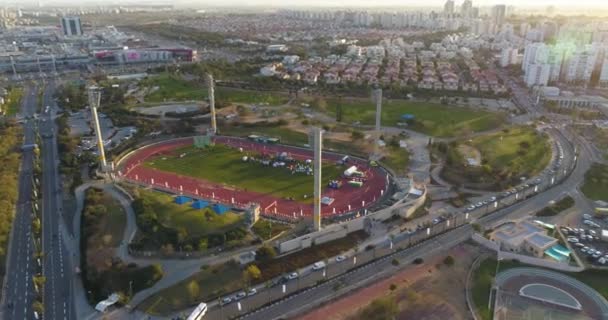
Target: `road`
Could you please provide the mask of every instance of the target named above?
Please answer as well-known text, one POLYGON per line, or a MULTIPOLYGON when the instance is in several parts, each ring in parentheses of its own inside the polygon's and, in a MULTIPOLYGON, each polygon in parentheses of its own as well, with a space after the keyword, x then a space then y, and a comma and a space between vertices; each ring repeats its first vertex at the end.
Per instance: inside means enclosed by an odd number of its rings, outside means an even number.
POLYGON ((69 262, 70 256, 63 241, 63 233, 58 230, 62 223, 61 180, 58 170, 59 159, 57 145, 56 126, 54 119, 57 111, 53 96, 55 85, 51 82, 45 88, 43 100, 43 106, 50 106, 49 112, 44 112, 41 116, 42 120, 39 125, 39 129, 42 140, 41 154, 42 158, 42 192, 43 196, 42 213, 42 244, 45 255, 43 260, 43 274, 46 278, 44 293, 45 319, 62 320, 75 319, 72 295, 72 284, 73 280, 69 271, 69 262))
MULTIPOLYGON (((232 303, 221 308, 215 307, 211 308, 208 315, 209 319, 224 319, 245 313, 245 319, 274 319, 296 315, 336 295, 336 282, 310 288, 301 293, 274 302, 251 313, 246 314, 250 305, 263 305, 262 297, 268 294, 267 302, 273 301, 285 296, 301 287, 311 286, 321 279, 321 272, 317 272, 306 275, 294 285, 292 279, 291 289, 286 287, 286 293, 282 292, 283 288, 279 286, 245 299, 241 303, 241 312, 237 303, 232 303)), ((536 194, 529 190, 520 192, 521 197, 529 197, 524 201, 516 202, 515 199, 504 199, 502 205, 509 205, 491 214, 481 217, 477 222, 487 227, 491 227, 506 220, 527 216, 545 207, 549 201, 558 199, 571 190, 583 181, 584 175, 590 164, 590 156, 586 148, 580 148, 578 159, 575 160, 576 150, 567 141, 574 138, 561 132, 551 132, 563 148, 564 158, 560 170, 576 164, 573 171, 562 184, 558 184, 543 192, 536 194)), ((410 262, 417 257, 423 257, 444 251, 468 239, 472 231, 468 224, 438 237, 418 244, 396 255, 401 264, 410 262)), ((373 263, 368 267, 355 270, 337 278, 340 283, 346 285, 348 289, 344 293, 375 280, 378 276, 397 272, 397 268, 391 267, 393 256, 373 263)), ((335 275, 336 264, 328 266, 328 276, 335 275)), ((360 264, 372 259, 364 257, 366 252, 362 252, 359 256, 360 264)), ((551 183, 551 176, 547 176, 542 183, 551 183)), ((386 248, 381 248, 377 250, 386 250, 386 248)))
MULTIPOLYGON (((33 174, 34 164, 34 149, 27 149, 22 152, 22 160, 19 178, 19 194, 15 217, 10 241, 6 274, 6 285, 3 295, 3 319, 34 319, 34 314, 32 306, 35 296, 35 291, 32 279, 36 272, 37 266, 34 258, 35 246, 31 225, 34 206, 32 201, 34 178, 33 174)), ((27 85, 23 96, 21 116, 30 117, 36 112, 38 87, 27 85)), ((23 121, 24 135, 24 145, 35 143, 36 129, 35 119, 23 121)))

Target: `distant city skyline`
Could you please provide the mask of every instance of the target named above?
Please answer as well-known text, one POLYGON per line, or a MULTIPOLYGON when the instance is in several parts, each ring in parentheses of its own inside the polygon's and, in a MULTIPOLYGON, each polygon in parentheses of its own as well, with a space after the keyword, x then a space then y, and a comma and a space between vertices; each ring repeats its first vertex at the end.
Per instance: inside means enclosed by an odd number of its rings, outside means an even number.
MULTIPOLYGON (((445 0, 381 0, 372 2, 361 0, 352 0, 348 1, 336 0, 322 1, 324 0, 284 0, 280 1, 272 0, 227 0, 220 3, 208 1, 178 0, 173 1, 153 0, 104 1, 96 0, 68 0, 24 1, 11 0, 4 2, 8 5, 34 5, 38 3, 45 5, 110 5, 163 4, 170 4, 178 6, 215 7, 241 6, 248 7, 256 6, 285 7, 295 6, 300 7, 415 7, 443 7, 445 0)), ((525 0, 473 0, 473 6, 490 6, 498 4, 504 4, 509 6, 524 7, 544 7, 553 6, 557 9, 565 7, 573 7, 582 8, 587 7, 604 8, 608 9, 608 2, 605 0, 582 0, 578 1, 568 0, 537 0, 533 1, 525 0)), ((455 0, 455 5, 460 6, 465 0, 455 0)))

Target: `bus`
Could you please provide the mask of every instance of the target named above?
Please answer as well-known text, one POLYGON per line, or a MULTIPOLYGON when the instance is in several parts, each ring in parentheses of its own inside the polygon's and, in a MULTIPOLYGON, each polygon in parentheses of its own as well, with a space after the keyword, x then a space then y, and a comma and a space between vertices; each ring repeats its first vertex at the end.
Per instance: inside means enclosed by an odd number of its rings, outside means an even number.
POLYGON ((203 319, 203 318, 206 313, 208 308, 207 307, 206 303, 200 303, 195 309, 188 317, 187 320, 199 320, 203 319))

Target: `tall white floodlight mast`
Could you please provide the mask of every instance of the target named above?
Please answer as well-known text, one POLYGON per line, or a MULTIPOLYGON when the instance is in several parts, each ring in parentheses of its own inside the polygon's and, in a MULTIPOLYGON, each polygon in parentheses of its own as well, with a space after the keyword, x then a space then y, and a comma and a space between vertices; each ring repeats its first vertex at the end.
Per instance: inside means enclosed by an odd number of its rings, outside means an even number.
POLYGON ((100 104, 101 92, 100 88, 94 86, 88 87, 88 95, 90 108, 94 123, 97 140, 99 156, 100 163, 100 167, 102 171, 106 170, 107 166, 104 149, 103 139, 100 126, 97 110, 100 104))
POLYGON ((375 133, 374 150, 377 156, 378 152, 378 146, 380 141, 381 131, 382 97, 382 89, 380 88, 375 88, 372 93, 373 99, 375 101, 376 105, 375 133))
POLYGON ((215 107, 214 90, 214 79, 213 77, 209 72, 206 76, 207 79, 208 93, 210 111, 211 121, 211 130, 212 134, 216 134, 217 132, 216 115, 215 107))
POLYGON ((314 181, 313 224, 313 228, 315 232, 321 230, 321 197, 322 157, 322 130, 316 127, 312 129, 313 133, 314 147, 314 158, 313 162, 314 170, 314 181))

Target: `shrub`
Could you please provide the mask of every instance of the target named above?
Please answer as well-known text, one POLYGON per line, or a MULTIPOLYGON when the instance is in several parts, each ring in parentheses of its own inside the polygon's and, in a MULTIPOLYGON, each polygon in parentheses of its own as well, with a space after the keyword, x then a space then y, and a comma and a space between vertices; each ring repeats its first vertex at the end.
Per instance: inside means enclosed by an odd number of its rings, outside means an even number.
POLYGON ((448 266, 453 266, 455 262, 455 259, 450 255, 449 255, 444 258, 443 263, 448 266))

